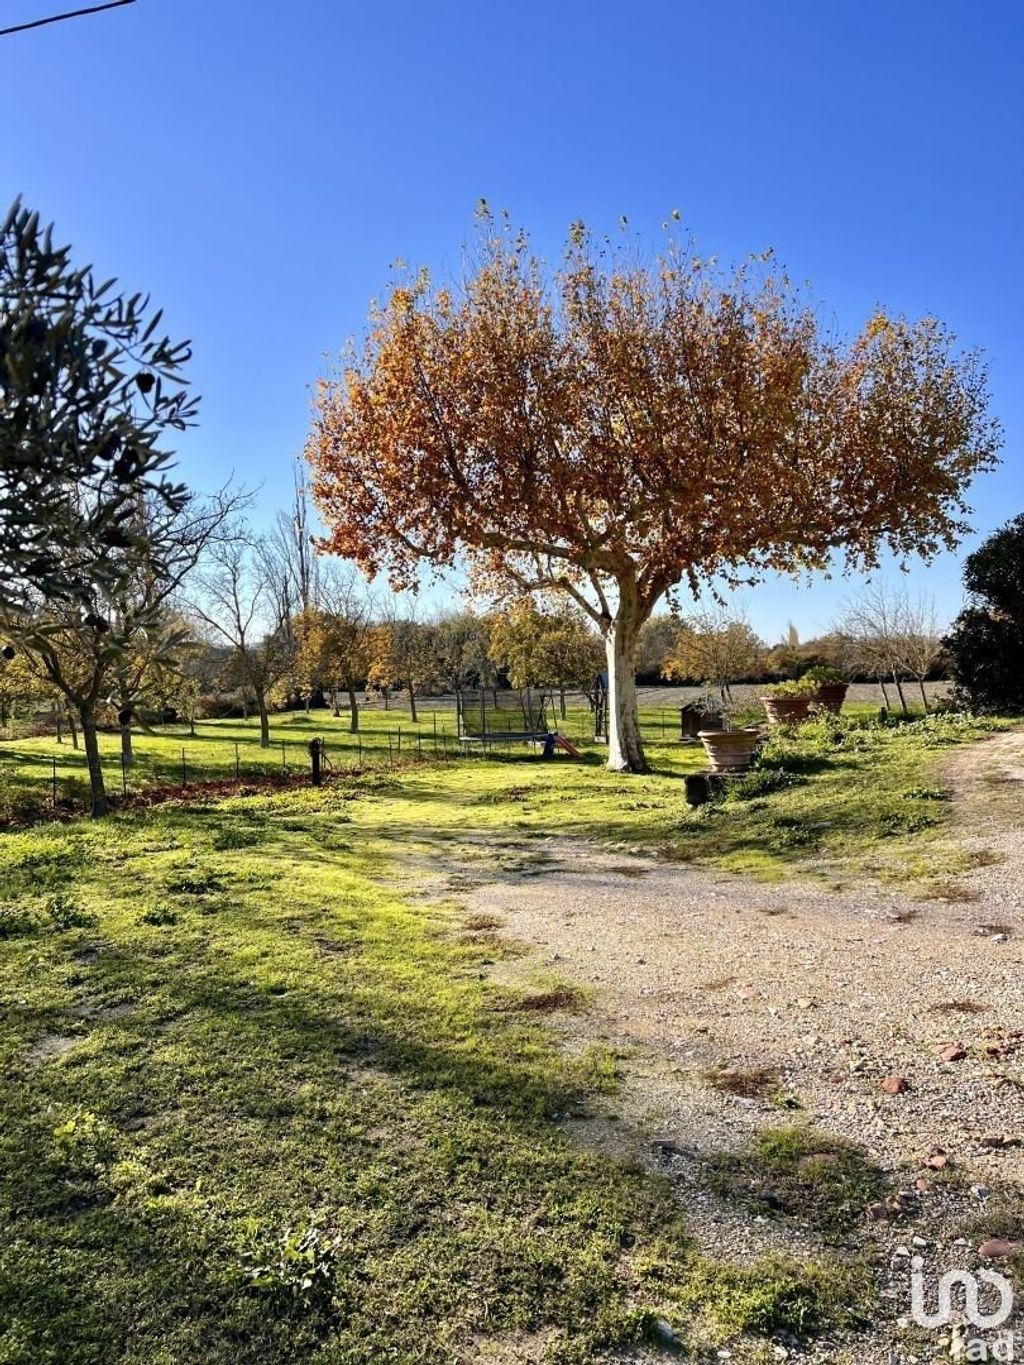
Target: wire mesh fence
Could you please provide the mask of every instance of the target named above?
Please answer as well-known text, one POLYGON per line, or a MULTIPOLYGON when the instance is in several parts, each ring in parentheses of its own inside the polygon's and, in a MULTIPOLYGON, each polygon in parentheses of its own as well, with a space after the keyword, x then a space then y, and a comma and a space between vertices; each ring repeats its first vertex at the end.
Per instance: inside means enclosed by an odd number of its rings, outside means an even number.
MULTIPOLYGON (((272 784, 313 782, 312 741, 321 740, 322 773, 325 780, 362 771, 384 771, 423 762, 460 762, 540 760, 545 747, 541 738, 489 733, 485 744, 472 735, 460 735, 456 710, 435 704, 419 706, 416 721, 393 705, 388 711, 366 708, 363 729, 349 730, 346 718, 294 712, 275 717, 271 744, 263 746, 251 725, 227 721, 200 722, 195 733, 181 727, 161 727, 132 731, 132 754, 121 752, 117 730, 102 735, 101 765, 108 794, 123 801, 218 784, 272 784)), ((0 742, 0 825, 14 813, 50 810, 74 813, 90 808, 89 772, 83 748, 74 749, 67 734, 58 746, 53 735, 0 742)), ((584 762, 601 764, 608 749, 594 739, 594 714, 583 699, 569 698, 563 714, 556 700, 546 724, 578 748, 584 762)), ((679 705, 645 705, 640 710, 641 736, 648 747, 677 744, 680 739, 679 705)), ((562 753, 555 762, 574 761, 562 753)))

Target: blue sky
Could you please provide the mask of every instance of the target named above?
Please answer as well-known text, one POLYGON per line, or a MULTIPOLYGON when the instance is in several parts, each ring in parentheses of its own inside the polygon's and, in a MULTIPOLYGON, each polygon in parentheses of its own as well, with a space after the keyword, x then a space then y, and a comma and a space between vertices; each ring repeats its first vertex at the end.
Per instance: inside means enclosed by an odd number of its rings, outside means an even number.
MULTIPOLYGON (((879 303, 914 315, 932 311, 989 354, 994 405, 1007 430, 1003 467, 977 484, 972 497, 980 533, 1024 509, 1024 480, 1019 455, 1024 429, 1024 6, 1009 0, 876 0, 689 3, 523 0, 515 4, 396 0, 386 5, 321 0, 140 0, 130 7, 0 40, 0 84, 5 112, 0 191, 21 194, 103 272, 154 295, 175 332, 193 337, 202 424, 180 442, 181 471, 194 484, 210 487, 229 471, 263 488, 255 519, 267 522, 288 494, 290 458, 304 443, 311 381, 362 323, 396 256, 446 270, 471 232, 477 199, 508 209, 553 254, 573 218, 611 229, 623 215, 653 242, 668 211, 678 206, 702 248, 728 262, 769 245, 850 331, 879 303)), ((747 595, 752 622, 773 639, 791 617, 805 636, 825 626, 850 585, 839 582, 798 589, 780 580, 747 595)), ((960 603, 958 563, 950 557, 911 577, 950 615, 960 603)), ((5 25, 58 10, 57 0, 1 0, 5 25)))

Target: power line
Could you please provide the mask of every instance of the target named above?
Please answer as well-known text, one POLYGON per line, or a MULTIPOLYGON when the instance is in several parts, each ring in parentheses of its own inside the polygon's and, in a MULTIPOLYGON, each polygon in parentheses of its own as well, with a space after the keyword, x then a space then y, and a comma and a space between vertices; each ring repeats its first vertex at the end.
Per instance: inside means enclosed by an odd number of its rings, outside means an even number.
POLYGON ((0 30, 0 37, 23 31, 37 28, 65 20, 97 13, 130 4, 135 3, 135 0, 107 0, 107 2, 90 7, 51 16, 6 28, 0 30))

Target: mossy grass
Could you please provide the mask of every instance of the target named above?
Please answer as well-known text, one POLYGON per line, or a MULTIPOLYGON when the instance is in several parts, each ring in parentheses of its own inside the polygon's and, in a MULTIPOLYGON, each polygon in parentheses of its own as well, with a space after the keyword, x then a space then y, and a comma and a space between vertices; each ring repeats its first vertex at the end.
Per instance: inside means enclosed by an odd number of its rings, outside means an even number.
POLYGON ((710 1186, 724 1196, 740 1200, 761 1214, 770 1212, 804 1221, 827 1239, 841 1239, 864 1220, 866 1207, 884 1194, 885 1175, 870 1162, 860 1147, 814 1130, 810 1125, 796 1123, 764 1129, 747 1149, 715 1157, 709 1162, 710 1186))

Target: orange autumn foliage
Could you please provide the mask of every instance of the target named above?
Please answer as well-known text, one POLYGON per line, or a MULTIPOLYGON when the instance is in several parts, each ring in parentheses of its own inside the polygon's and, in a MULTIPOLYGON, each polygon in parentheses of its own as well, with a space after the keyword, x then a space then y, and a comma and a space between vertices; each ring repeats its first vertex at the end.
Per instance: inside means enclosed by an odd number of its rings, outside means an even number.
POLYGON ((610 766, 643 769, 632 672, 637 633, 665 591, 684 581, 695 592, 712 579, 739 580, 773 569, 789 572, 873 566, 883 548, 905 557, 953 546, 966 528, 965 488, 972 476, 994 464, 1000 433, 988 414, 985 368, 936 321, 877 316, 847 344, 827 334, 811 304, 765 257, 725 277, 672 239, 661 257, 645 265, 574 226, 560 268, 545 270, 523 235, 487 217, 477 265, 457 290, 434 289, 425 273, 398 287, 373 315, 363 354, 319 388, 308 448, 315 497, 329 530, 325 546, 404 588, 412 585, 423 560, 440 567, 466 561, 477 582, 492 591, 562 591, 588 612, 606 641, 611 689, 610 766))

